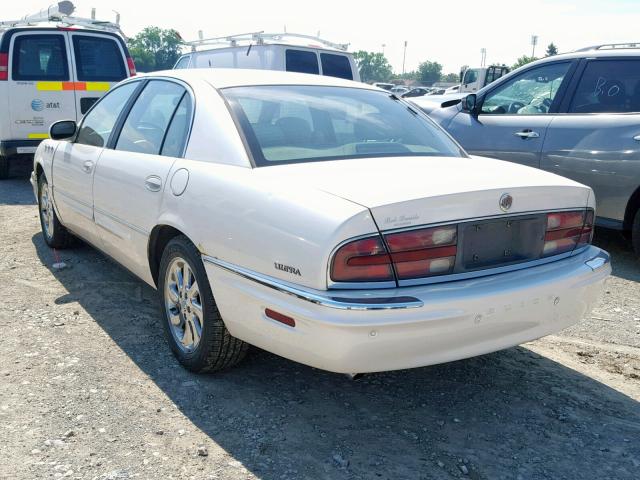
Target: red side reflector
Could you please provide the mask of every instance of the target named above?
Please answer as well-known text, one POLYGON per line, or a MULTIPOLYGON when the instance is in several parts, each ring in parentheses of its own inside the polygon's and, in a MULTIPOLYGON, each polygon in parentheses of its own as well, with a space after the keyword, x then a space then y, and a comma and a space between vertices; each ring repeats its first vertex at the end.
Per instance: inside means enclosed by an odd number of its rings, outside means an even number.
POLYGON ((291 327, 295 327, 296 323, 294 319, 270 309, 266 307, 265 314, 267 317, 284 324, 291 327))
POLYGON ((0 81, 4 81, 8 80, 8 53, 0 53, 0 81))
POLYGON ((130 74, 130 76, 136 76, 137 73, 134 60, 130 57, 127 57, 127 63, 130 74))

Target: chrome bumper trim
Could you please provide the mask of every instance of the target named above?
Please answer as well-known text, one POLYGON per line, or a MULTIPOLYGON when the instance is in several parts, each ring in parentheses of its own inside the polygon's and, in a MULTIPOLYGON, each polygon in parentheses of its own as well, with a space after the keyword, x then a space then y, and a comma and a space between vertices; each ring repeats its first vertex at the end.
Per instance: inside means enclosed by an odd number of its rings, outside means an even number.
POLYGON ((311 292, 282 282, 278 280, 224 261, 214 257, 202 254, 202 259, 206 262, 270 288, 315 304, 330 308, 349 310, 385 310, 415 308, 420 308, 425 304, 415 297, 405 296, 390 297, 386 296, 344 297, 344 291, 336 292, 339 296, 332 296, 328 294, 311 292))

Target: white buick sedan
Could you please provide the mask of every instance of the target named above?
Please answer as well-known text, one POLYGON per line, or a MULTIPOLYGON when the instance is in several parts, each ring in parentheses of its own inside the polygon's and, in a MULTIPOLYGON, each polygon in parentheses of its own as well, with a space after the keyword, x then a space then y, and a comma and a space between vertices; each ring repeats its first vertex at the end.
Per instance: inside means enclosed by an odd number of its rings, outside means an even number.
POLYGON ((546 335, 578 322, 592 307, 611 268, 607 253, 591 245, 595 200, 591 188, 549 173, 511 163, 470 156, 426 116, 393 95, 367 85, 329 77, 264 71, 202 69, 154 73, 122 82, 95 104, 78 126, 72 120, 55 123, 35 154, 33 180, 45 242, 54 249, 68 246, 73 234, 95 246, 159 291, 166 337, 178 360, 189 370, 200 372, 223 369, 240 362, 250 344, 304 364, 335 372, 358 373, 417 367, 469 357, 506 348, 546 335))

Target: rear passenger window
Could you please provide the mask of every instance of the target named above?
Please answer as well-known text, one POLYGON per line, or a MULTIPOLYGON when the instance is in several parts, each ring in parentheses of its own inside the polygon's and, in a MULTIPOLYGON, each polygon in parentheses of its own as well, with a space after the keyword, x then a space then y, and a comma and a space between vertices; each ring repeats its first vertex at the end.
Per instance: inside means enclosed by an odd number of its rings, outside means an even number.
POLYGON ((321 58, 323 75, 331 76, 351 80, 353 79, 351 65, 347 56, 340 55, 321 53, 321 58))
POLYGON ((186 142, 191 119, 191 113, 192 109, 190 96, 185 93, 172 119, 162 146, 161 154, 166 156, 175 157, 181 156, 186 142))
POLYGON ((286 71, 303 73, 314 74, 319 74, 319 69, 317 57, 315 52, 299 50, 294 50, 288 49, 286 52, 286 71))
POLYGON ((116 122, 122 110, 131 96, 139 86, 140 82, 131 82, 118 87, 106 94, 92 110, 85 116, 76 140, 77 143, 99 147, 105 147, 116 122))
POLYGON ((116 82, 128 77, 125 68, 124 58, 116 41, 108 38, 101 37, 73 35, 73 42, 78 81, 103 81, 116 82))
POLYGON ((13 80, 40 80, 61 81, 69 79, 69 75, 64 36, 41 34, 37 35, 22 35, 15 38, 13 51, 12 74, 13 80))
POLYGON ((122 150, 132 152, 150 154, 160 154, 162 143, 173 115, 185 92, 184 88, 172 82, 155 80, 148 83, 141 93, 130 111, 124 124, 116 145, 116 150, 122 150))
POLYGON ((591 60, 587 65, 581 78, 569 109, 570 113, 611 113, 640 112, 640 60, 591 60))

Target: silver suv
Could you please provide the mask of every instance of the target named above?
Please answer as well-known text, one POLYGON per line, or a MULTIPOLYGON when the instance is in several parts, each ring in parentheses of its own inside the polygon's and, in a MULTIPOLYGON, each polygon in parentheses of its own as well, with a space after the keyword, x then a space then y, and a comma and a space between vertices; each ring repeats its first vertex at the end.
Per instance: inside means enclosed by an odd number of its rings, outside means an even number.
POLYGON ((484 88, 459 100, 450 98, 435 107, 417 103, 437 122, 456 138, 468 152, 533 166, 559 174, 593 187, 597 202, 598 225, 631 233, 635 250, 640 256, 640 44, 610 44, 586 48, 571 53, 548 57, 521 67, 484 88))

